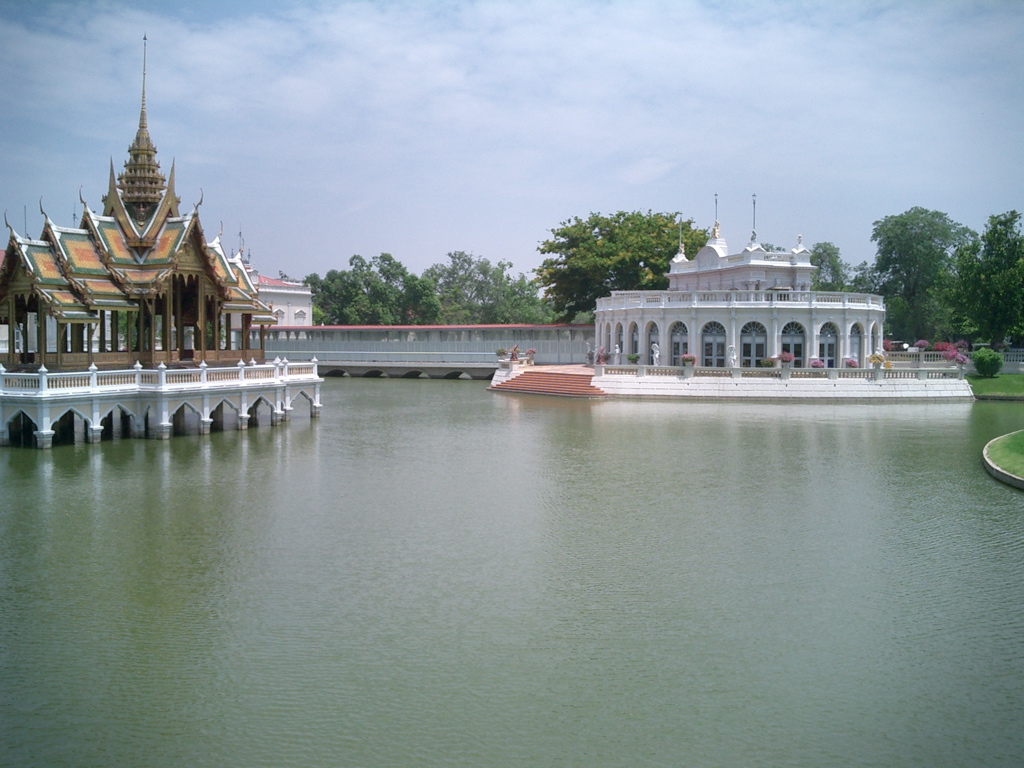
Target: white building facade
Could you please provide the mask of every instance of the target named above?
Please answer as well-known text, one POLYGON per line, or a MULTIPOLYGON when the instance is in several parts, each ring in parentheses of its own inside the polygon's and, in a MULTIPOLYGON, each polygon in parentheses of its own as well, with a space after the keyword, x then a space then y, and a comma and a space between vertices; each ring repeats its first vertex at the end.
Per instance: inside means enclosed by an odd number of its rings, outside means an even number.
MULTIPOLYGON (((261 301, 271 306, 273 316, 277 319, 278 326, 312 326, 312 295, 310 287, 304 283, 274 278, 256 273, 254 281, 261 301)), ((250 268, 250 272, 256 271, 250 268)))
POLYGON ((612 363, 624 363, 629 355, 637 355, 641 364, 680 365, 681 355, 694 354, 697 366, 724 367, 755 367, 762 361, 787 353, 793 354, 793 367, 864 367, 868 355, 881 348, 885 308, 881 295, 814 291, 810 289, 814 267, 810 260, 811 252, 799 241, 791 251, 768 251, 756 241, 756 233, 741 252, 730 254, 716 222, 708 242, 691 261, 681 249, 670 266, 668 291, 618 291, 596 301, 595 330, 598 348, 602 346, 612 363))

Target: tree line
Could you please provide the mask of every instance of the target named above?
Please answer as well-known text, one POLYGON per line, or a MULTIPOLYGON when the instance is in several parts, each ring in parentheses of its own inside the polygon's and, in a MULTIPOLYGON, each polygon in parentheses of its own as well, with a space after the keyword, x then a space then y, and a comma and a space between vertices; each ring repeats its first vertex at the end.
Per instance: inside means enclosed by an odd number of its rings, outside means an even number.
POLYGON ((330 270, 322 278, 314 272, 303 280, 312 290, 314 324, 346 325, 550 323, 554 317, 549 303, 538 294, 538 283, 522 274, 514 277, 509 272, 512 265, 508 262, 491 263, 488 259, 460 251, 447 253, 447 261, 430 266, 419 276, 412 273, 389 253, 383 253, 368 260, 358 255, 351 257, 348 270, 330 270))
MULTIPOLYGON (((510 275, 511 264, 455 251, 417 277, 386 252, 368 261, 353 255, 348 270, 331 270, 323 277, 313 273, 305 279, 313 290, 314 322, 330 324, 458 324, 592 322, 597 299, 616 291, 666 289, 669 264, 682 247, 690 259, 707 243, 709 233, 677 212, 619 212, 608 216, 596 213, 563 221, 537 249, 546 257, 531 277, 510 275)), ((838 247, 828 241, 811 245, 811 262, 817 267, 811 289, 882 294, 887 305, 886 336, 909 341, 959 339, 997 344, 1009 339, 1024 341, 1024 244, 1020 214, 1014 211, 992 216, 980 235, 938 211, 918 207, 874 221, 871 241, 877 246, 874 260, 851 266, 844 261, 838 247)))

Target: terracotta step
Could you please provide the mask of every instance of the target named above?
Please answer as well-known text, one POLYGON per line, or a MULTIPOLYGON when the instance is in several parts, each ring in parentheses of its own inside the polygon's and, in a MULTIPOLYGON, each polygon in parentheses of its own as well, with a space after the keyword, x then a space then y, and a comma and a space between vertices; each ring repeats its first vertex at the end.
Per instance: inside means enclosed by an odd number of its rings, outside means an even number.
POLYGON ((506 392, 592 398, 607 397, 606 393, 591 384, 591 377, 584 375, 526 371, 508 381, 493 386, 489 389, 506 392))

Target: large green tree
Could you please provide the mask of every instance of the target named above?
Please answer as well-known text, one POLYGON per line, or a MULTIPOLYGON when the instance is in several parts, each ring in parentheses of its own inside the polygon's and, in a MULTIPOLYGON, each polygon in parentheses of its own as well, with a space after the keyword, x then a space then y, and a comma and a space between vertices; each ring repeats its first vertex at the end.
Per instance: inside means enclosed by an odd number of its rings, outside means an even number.
POLYGON ((692 219, 682 221, 679 213, 621 212, 609 216, 593 213, 586 219, 572 218, 551 231, 552 238, 541 243, 539 252, 550 255, 536 271, 545 296, 560 319, 569 320, 591 313, 595 308, 597 299, 608 295, 614 290, 666 289, 670 260, 677 254, 681 237, 690 258, 707 242, 707 231, 694 228, 692 219))
POLYGON ((441 307, 440 322, 449 324, 546 323, 552 320, 552 312, 549 306, 538 294, 538 284, 521 273, 515 278, 509 274, 512 264, 508 262, 499 262, 493 266, 489 260, 461 251, 447 253, 447 262, 433 265, 423 272, 423 277, 430 279, 436 287, 441 307))
POLYGON ((887 300, 887 314, 891 335, 908 339, 933 337, 941 334, 944 325, 948 323, 948 312, 943 297, 943 286, 950 274, 953 251, 974 236, 969 229, 951 220, 946 213, 915 207, 901 214, 888 216, 874 223, 872 239, 877 245, 875 265, 879 288, 887 300))
POLYGON ((958 247, 955 256, 956 277, 952 282, 951 298, 963 331, 982 340, 996 343, 1004 341, 1007 336, 1024 334, 1024 238, 1021 231, 1021 213, 1012 211, 990 217, 986 229, 980 238, 974 238, 958 247))
POLYGON ((349 261, 350 270, 331 270, 322 279, 316 273, 306 277, 305 282, 311 287, 315 309, 322 313, 323 322, 330 324, 364 324, 381 325, 404 324, 428 324, 437 322, 441 309, 433 282, 428 278, 419 277, 411 273, 390 254, 383 253, 368 261, 356 254, 349 261))
POLYGON ((842 259, 839 247, 828 241, 814 244, 811 249, 811 263, 818 268, 812 278, 812 289, 818 291, 846 291, 850 279, 849 268, 842 259))

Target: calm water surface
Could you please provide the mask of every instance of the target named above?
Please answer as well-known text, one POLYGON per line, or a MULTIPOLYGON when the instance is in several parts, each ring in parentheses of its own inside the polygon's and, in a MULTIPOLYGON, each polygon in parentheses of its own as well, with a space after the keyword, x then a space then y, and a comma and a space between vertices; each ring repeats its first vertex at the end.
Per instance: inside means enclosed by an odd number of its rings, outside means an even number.
POLYGON ((981 446, 995 435, 1024 427, 1020 404, 845 406, 583 402, 492 395, 481 382, 330 380, 324 387, 324 418, 272 429, 37 451, 0 449, 0 764, 15 766, 919 766, 1021 765, 1024 761, 1024 494, 994 482, 980 467, 981 446))

